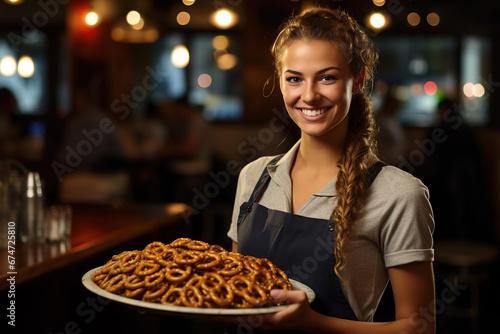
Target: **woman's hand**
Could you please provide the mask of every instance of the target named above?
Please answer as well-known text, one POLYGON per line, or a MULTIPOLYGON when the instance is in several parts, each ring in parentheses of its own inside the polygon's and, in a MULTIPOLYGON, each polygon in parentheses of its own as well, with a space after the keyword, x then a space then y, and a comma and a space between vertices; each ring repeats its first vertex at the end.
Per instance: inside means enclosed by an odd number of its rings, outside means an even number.
POLYGON ((275 290, 271 290, 270 294, 274 302, 279 303, 288 302, 289 305, 282 311, 275 313, 264 315, 264 329, 284 329, 289 328, 298 329, 307 327, 308 322, 313 311, 310 306, 306 293, 300 290, 281 290, 277 289, 275 290))

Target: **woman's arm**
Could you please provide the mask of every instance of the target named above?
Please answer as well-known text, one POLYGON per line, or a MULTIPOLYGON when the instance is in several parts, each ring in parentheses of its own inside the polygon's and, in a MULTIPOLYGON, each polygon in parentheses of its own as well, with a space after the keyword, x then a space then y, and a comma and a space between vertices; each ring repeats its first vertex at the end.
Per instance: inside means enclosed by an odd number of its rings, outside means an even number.
POLYGON ((416 262, 388 269, 394 294, 396 310, 395 321, 389 322, 366 322, 354 321, 330 317, 317 313, 309 308, 307 299, 302 291, 288 291, 278 290, 272 294, 277 300, 287 300, 293 304, 283 311, 273 314, 264 316, 264 327, 279 329, 290 327, 316 333, 353 333, 376 334, 406 333, 431 334, 435 333, 434 284, 432 262, 416 262))

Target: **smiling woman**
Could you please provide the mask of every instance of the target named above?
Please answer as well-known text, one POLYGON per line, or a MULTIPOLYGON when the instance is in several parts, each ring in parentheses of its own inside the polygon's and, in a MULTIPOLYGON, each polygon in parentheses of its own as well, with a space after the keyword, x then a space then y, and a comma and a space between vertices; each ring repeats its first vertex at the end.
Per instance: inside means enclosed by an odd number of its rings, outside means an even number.
POLYGON ((260 158, 244 167, 240 173, 231 227, 228 234, 233 240, 233 250, 248 255, 268 258, 285 271, 288 276, 312 288, 317 297, 310 305, 302 291, 270 291, 272 298, 291 304, 284 310, 264 317, 257 327, 296 333, 307 331, 345 333, 434 333, 434 306, 432 233, 434 224, 426 187, 416 178, 379 160, 375 150, 373 109, 370 97, 371 85, 378 54, 362 27, 345 12, 319 8, 313 8, 291 18, 283 27, 272 48, 280 88, 288 114, 301 131, 301 139, 286 154, 260 158), (390 277, 396 312, 394 321, 374 324, 373 317, 390 277), (431 309, 424 317, 418 310, 431 309), (318 244, 324 246, 318 253, 318 244))

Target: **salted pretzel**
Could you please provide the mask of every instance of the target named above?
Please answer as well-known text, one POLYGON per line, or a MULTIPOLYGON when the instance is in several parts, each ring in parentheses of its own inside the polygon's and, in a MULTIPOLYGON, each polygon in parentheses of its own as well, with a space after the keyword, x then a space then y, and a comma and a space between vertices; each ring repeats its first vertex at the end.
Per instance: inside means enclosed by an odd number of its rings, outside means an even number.
POLYGON ((250 308, 277 305, 272 302, 269 293, 271 289, 291 290, 292 286, 286 274, 269 260, 227 251, 220 246, 186 238, 178 238, 168 245, 158 241, 150 243, 142 250, 125 251, 112 257, 105 265, 93 273, 91 277, 96 285, 112 293, 139 300, 168 305, 201 308, 250 308))

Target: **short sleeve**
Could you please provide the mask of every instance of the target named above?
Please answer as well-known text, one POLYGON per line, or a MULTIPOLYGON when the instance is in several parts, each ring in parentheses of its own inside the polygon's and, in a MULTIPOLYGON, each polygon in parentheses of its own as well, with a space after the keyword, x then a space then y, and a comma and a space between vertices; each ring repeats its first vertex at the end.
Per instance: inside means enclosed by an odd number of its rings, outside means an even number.
POLYGON ((428 261, 433 261, 434 257, 433 244, 434 219, 429 197, 428 189, 417 179, 409 175, 400 180, 397 184, 393 183, 397 188, 387 199, 387 208, 381 225, 380 236, 381 247, 386 267, 391 267, 405 264, 413 262, 428 261))

